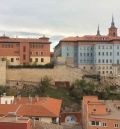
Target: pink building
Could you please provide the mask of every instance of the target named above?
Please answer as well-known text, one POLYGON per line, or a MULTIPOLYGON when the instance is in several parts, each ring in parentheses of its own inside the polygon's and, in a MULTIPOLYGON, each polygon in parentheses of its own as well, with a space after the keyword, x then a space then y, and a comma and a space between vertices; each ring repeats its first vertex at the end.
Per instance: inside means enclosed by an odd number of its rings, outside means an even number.
POLYGON ((106 128, 111 129, 120 129, 120 101, 104 100, 98 100, 98 97, 96 96, 85 96, 83 97, 82 108, 82 119, 83 129, 102 129, 106 128))

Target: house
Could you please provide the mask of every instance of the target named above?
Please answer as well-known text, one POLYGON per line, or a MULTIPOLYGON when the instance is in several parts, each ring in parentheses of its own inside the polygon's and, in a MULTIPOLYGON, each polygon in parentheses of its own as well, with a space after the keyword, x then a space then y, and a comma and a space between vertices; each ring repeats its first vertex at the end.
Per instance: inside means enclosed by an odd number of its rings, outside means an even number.
POLYGON ((8 104, 4 103, 6 104, 0 104, 0 115, 1 117, 5 115, 7 116, 9 113, 13 112, 17 115, 16 116, 28 117, 32 119, 33 120, 41 121, 49 123, 59 123, 59 117, 61 109, 62 100, 50 98, 51 97, 20 97, 20 96, 15 98, 13 103, 8 104))
POLYGON ((120 101, 118 100, 99 100, 97 96, 85 96, 83 97, 82 108, 82 121, 83 129, 106 129, 104 128, 115 129, 113 128, 119 129, 120 127, 120 101))

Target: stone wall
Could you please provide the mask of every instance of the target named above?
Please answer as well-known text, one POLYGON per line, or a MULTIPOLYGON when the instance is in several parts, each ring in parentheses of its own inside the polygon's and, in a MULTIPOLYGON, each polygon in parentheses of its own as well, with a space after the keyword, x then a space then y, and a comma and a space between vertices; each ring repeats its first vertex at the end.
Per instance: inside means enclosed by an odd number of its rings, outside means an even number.
POLYGON ((53 69, 7 69, 7 80, 12 80, 27 81, 39 82, 41 78, 47 75, 49 77, 54 81, 68 81, 72 82, 77 79, 81 79, 83 74, 82 73, 81 69, 68 67, 63 65, 59 65, 61 66, 57 66, 53 69))

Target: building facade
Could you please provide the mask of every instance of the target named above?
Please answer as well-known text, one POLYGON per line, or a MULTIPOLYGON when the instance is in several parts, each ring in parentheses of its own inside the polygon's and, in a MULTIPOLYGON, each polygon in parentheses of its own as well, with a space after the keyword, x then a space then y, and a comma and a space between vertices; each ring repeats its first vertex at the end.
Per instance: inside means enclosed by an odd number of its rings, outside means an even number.
POLYGON ((99 100, 97 96, 85 96, 83 97, 82 106, 82 121, 83 129, 106 129, 104 128, 113 129, 119 129, 120 127, 120 101, 116 100, 99 100))
POLYGON ((30 64, 34 64, 38 65, 39 64, 43 65, 49 63, 50 63, 50 43, 49 38, 45 37, 42 37, 38 39, 32 39, 28 38, 30 39, 22 38, 11 38, 4 35, 0 37, 0 56, 1 60, 6 60, 8 65, 17 65, 30 64))
POLYGON ((108 35, 100 35, 100 31, 98 26, 97 34, 95 35, 87 35, 82 37, 76 36, 78 37, 71 37, 65 38, 62 40, 60 40, 59 44, 55 47, 55 51, 54 53, 55 59, 57 63, 67 64, 68 65, 75 66, 84 70, 88 72, 89 73, 94 73, 99 74, 102 76, 118 76, 120 73, 120 37, 118 36, 117 35, 117 29, 115 26, 114 19, 112 18, 111 26, 108 30, 108 35))

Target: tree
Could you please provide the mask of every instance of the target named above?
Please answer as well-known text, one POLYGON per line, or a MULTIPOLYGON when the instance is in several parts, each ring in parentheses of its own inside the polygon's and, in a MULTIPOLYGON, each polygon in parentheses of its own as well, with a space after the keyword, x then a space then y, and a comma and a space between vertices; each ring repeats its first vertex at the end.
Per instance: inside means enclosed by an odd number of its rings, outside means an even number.
POLYGON ((51 80, 52 82, 52 80, 46 76, 44 77, 43 77, 36 88, 36 92, 38 95, 43 96, 48 87, 50 87, 52 84, 51 80))

